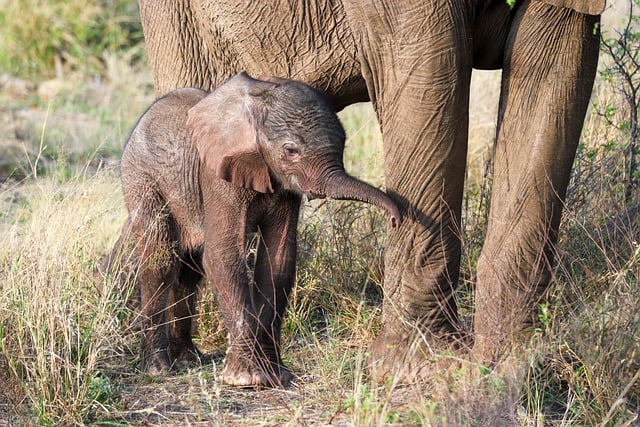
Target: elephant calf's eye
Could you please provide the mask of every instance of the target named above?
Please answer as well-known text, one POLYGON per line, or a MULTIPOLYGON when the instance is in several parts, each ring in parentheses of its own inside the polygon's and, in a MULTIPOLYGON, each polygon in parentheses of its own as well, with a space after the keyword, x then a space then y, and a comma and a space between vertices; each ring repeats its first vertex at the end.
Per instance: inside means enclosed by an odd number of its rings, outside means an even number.
POLYGON ((293 147, 285 147, 284 150, 285 156, 290 160, 296 160, 298 159, 300 154, 298 149, 293 147))

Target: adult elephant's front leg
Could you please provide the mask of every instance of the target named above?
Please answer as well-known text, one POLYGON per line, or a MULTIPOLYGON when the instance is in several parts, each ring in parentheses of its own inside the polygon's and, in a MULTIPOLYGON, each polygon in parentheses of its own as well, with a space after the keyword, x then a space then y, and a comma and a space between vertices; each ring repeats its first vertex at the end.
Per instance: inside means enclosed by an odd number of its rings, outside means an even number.
MULTIPOLYGON (((362 11, 370 25, 360 35, 363 48, 363 71, 379 116, 384 143, 387 190, 403 209, 404 221, 401 227, 389 230, 385 258, 385 274, 382 328, 373 348, 378 374, 388 370, 407 379, 411 378, 431 355, 429 350, 457 332, 458 317, 453 294, 458 280, 460 257, 460 217, 467 144, 468 90, 471 70, 468 31, 470 25, 466 1, 445 2, 404 2, 399 17, 376 16, 377 9, 368 7, 362 11)), ((398 6, 378 11, 398 10, 398 6)))
POLYGON ((474 324, 476 334, 475 351, 482 360, 493 361, 501 356, 521 333, 533 323, 535 306, 550 281, 554 247, 570 172, 588 103, 595 73, 598 53, 597 18, 534 1, 523 5, 515 18, 507 44, 504 67, 495 158, 491 209, 486 240, 479 260, 474 324))

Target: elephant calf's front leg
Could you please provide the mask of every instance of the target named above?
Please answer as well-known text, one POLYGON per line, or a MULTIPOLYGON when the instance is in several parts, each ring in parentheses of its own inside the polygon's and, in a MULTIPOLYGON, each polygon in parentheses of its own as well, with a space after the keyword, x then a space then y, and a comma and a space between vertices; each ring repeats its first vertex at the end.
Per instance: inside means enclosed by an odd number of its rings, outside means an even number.
POLYGON ((288 298, 295 280, 296 242, 296 232, 300 198, 293 194, 287 194, 288 199, 280 204, 282 209, 279 215, 273 215, 279 220, 274 222, 270 216, 260 228, 260 242, 254 277, 255 281, 252 298, 253 305, 258 316, 259 328, 257 336, 256 349, 258 356, 267 369, 269 385, 274 386, 286 386, 293 377, 290 371, 283 363, 281 355, 281 333, 282 323, 288 302, 288 298))
POLYGON ((271 369, 270 364, 263 356, 262 350, 258 344, 260 331, 258 317, 252 303, 251 292, 244 257, 244 245, 235 241, 235 236, 219 235, 207 241, 204 257, 204 266, 207 279, 215 288, 218 303, 229 337, 228 345, 223 373, 223 382, 230 385, 247 387, 258 386, 273 386, 273 378, 269 373, 271 369))
POLYGON ((278 387, 286 385, 291 379, 291 373, 284 365, 280 356, 280 331, 289 293, 293 285, 295 274, 295 253, 296 241, 295 234, 299 202, 298 198, 292 205, 293 209, 285 215, 279 215, 277 224, 264 224, 260 226, 261 236, 255 272, 255 285, 250 284, 245 263, 244 243, 233 242, 234 236, 219 234, 207 241, 204 264, 207 277, 215 285, 219 304, 229 335, 229 345, 225 362, 223 381, 231 385, 247 387, 261 386, 278 387))

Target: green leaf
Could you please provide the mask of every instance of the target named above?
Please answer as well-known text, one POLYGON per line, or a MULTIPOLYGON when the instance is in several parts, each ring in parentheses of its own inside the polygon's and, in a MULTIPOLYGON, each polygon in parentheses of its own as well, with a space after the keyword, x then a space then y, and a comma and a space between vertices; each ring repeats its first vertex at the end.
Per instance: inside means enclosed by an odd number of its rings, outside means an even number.
POLYGON ((491 368, 485 366, 481 366, 480 369, 480 373, 482 377, 484 377, 488 375, 492 372, 491 368))

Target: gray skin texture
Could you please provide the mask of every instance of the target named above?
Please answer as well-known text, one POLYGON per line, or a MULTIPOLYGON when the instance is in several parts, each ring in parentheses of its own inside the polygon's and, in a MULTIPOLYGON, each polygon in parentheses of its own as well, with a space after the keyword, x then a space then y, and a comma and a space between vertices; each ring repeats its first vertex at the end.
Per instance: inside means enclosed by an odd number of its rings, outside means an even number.
POLYGON ((458 280, 461 249, 461 208, 468 137, 469 84, 472 68, 503 70, 495 149, 493 188, 485 242, 477 265, 473 353, 486 363, 500 359, 515 341, 523 339, 535 318, 535 307, 549 284, 555 244, 569 176, 593 84, 598 58, 598 24, 605 0, 518 0, 512 9, 505 0, 403 0, 303 0, 292 5, 282 0, 263 2, 240 2, 233 0, 203 0, 163 2, 140 0, 141 19, 158 95, 183 85, 209 89, 242 68, 255 75, 278 75, 302 80, 325 91, 337 109, 358 101, 372 100, 381 126, 384 147, 386 188, 401 207, 405 221, 402 227, 388 229, 381 331, 373 345, 373 359, 384 367, 418 365, 431 348, 448 345, 460 335, 459 317, 453 296, 458 280), (414 358, 409 348, 418 349, 414 358))
POLYGON ((296 228, 302 194, 368 202, 386 209, 393 227, 400 226, 401 217, 397 206, 385 193, 348 175, 342 163, 345 135, 332 106, 322 93, 300 82, 275 78, 256 80, 240 72, 211 93, 192 88, 175 90, 155 102, 141 118, 132 132, 122 155, 121 172, 124 195, 129 214, 123 233, 114 251, 121 250, 124 242, 135 251, 138 290, 143 321, 141 341, 142 369, 155 374, 202 357, 190 338, 197 286, 203 275, 214 290, 229 337, 223 380, 229 384, 241 386, 283 386, 292 378, 280 355, 280 328, 295 274, 296 228), (249 278, 246 261, 248 244, 255 232, 259 237, 253 282, 249 278))

